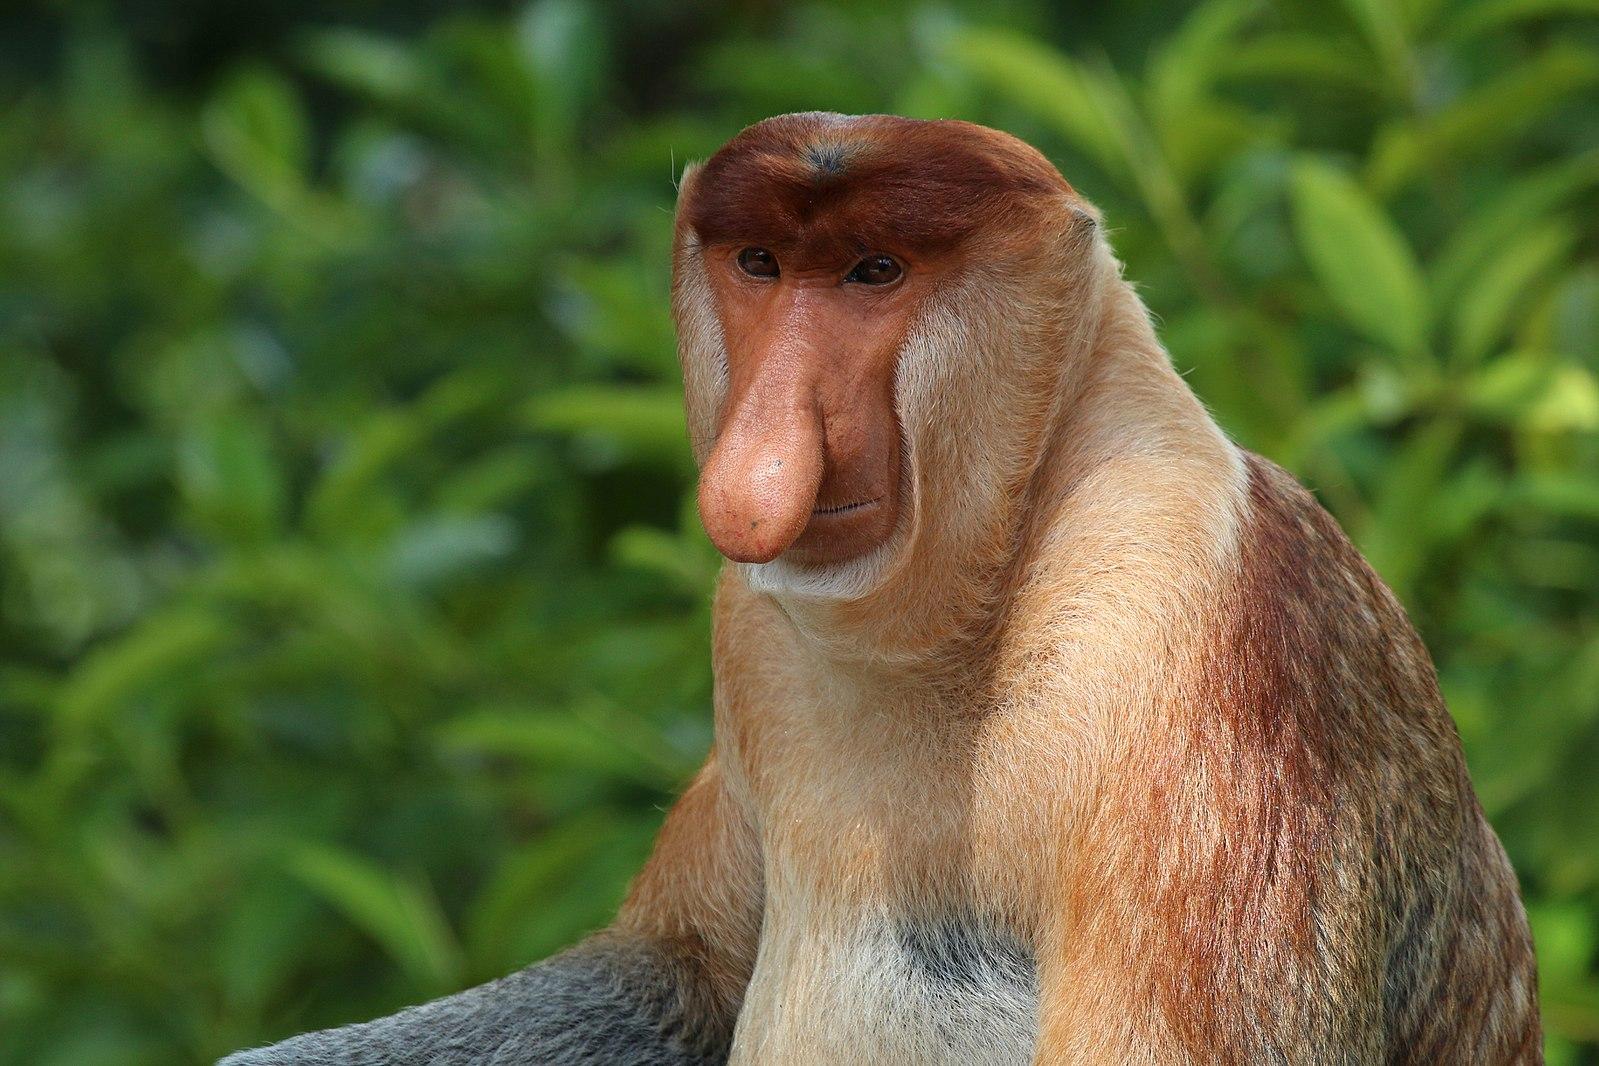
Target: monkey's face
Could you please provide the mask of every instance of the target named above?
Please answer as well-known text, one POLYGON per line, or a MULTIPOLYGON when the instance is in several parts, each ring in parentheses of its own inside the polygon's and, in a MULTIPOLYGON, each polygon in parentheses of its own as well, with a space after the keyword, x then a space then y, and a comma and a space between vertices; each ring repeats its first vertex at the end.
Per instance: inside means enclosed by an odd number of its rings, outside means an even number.
POLYGON ((704 526, 718 549, 731 560, 759 564, 779 559, 801 568, 833 567, 865 556, 894 537, 917 479, 903 402, 903 354, 916 338, 926 310, 961 276, 1003 250, 1039 201, 1059 201, 1071 190, 1045 159, 1013 138, 966 124, 808 114, 775 118, 746 130, 685 179, 679 208, 675 287, 690 423, 701 468, 699 507, 704 526))
POLYGON ((764 564, 782 554, 802 565, 827 565, 854 558, 881 544, 893 532, 900 508, 901 435, 894 404, 895 367, 911 318, 932 280, 928 265, 895 246, 880 246, 845 260, 830 249, 812 249, 785 239, 773 247, 724 241, 705 249, 706 276, 715 299, 726 353, 727 381, 715 443, 703 467, 698 498, 702 520, 715 545, 730 559, 764 564))

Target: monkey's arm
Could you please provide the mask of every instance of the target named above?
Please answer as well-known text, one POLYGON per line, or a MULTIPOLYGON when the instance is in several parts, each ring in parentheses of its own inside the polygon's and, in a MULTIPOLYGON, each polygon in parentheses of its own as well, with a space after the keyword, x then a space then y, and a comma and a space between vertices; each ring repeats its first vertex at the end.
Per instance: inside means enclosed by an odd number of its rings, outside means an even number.
POLYGON ((713 757, 669 814, 652 854, 612 927, 560 955, 496 981, 379 1020, 295 1037, 282 1043, 229 1056, 220 1066, 511 1066, 516 1063, 549 1066, 694 1066, 724 1062, 758 939, 761 902, 759 866, 752 835, 725 791, 713 757))

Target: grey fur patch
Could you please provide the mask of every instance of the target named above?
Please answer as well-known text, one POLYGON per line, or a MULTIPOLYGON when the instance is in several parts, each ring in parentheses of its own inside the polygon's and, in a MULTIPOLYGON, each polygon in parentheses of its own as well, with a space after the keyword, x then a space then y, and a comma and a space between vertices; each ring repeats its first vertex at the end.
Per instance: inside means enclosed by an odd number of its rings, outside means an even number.
POLYGON ((806 145, 802 150, 801 154, 806 163, 815 170, 818 178, 834 178, 842 174, 848 169, 850 158, 859 150, 858 146, 847 141, 826 139, 821 139, 806 145))
POLYGON ((1016 936, 975 915, 952 915, 933 920, 900 922, 897 936, 915 971, 936 984, 989 985, 1010 985, 1030 989, 1036 986, 1035 964, 1032 952, 1016 936))
POLYGON ((687 1014, 682 967, 636 943, 590 943, 499 980, 374 1021, 301 1035, 265 1048, 239 1052, 224 1059, 218 1066, 532 1066, 717 1066, 727 1061, 727 1033, 687 1014))

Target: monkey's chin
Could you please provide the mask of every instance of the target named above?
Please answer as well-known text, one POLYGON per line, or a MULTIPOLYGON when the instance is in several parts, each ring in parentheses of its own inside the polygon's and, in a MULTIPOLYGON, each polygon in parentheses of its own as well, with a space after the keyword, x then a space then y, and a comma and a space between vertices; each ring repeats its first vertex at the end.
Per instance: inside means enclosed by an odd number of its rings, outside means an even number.
POLYGON ((784 556, 765 564, 739 564, 747 584, 752 591, 767 594, 781 600, 839 603, 859 600, 869 595, 880 585, 889 569, 892 547, 886 544, 846 562, 825 566, 808 566, 795 563, 784 556))

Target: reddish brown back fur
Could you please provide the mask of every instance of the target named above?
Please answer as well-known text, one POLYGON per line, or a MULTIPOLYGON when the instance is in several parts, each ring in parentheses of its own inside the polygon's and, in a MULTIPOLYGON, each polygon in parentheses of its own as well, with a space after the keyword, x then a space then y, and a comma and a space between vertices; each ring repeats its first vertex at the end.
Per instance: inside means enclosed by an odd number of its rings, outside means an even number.
POLYGON ((1484 825, 1425 650, 1394 598, 1319 505, 1282 470, 1249 456, 1249 521, 1241 536, 1238 575, 1213 639, 1197 650, 1192 689, 1173 705, 1169 732, 1147 742, 1128 778, 1149 783, 1118 832, 1161 845, 1131 850, 1129 867, 1109 875, 1138 888, 1153 923, 1146 936, 1129 939, 1122 964, 1143 974, 1177 1042, 1198 1060, 1228 1063, 1383 1061, 1415 1063, 1507 1063, 1539 1061, 1535 971, 1530 941, 1502 855, 1484 825), (1487 899, 1467 887, 1482 879, 1487 899))

